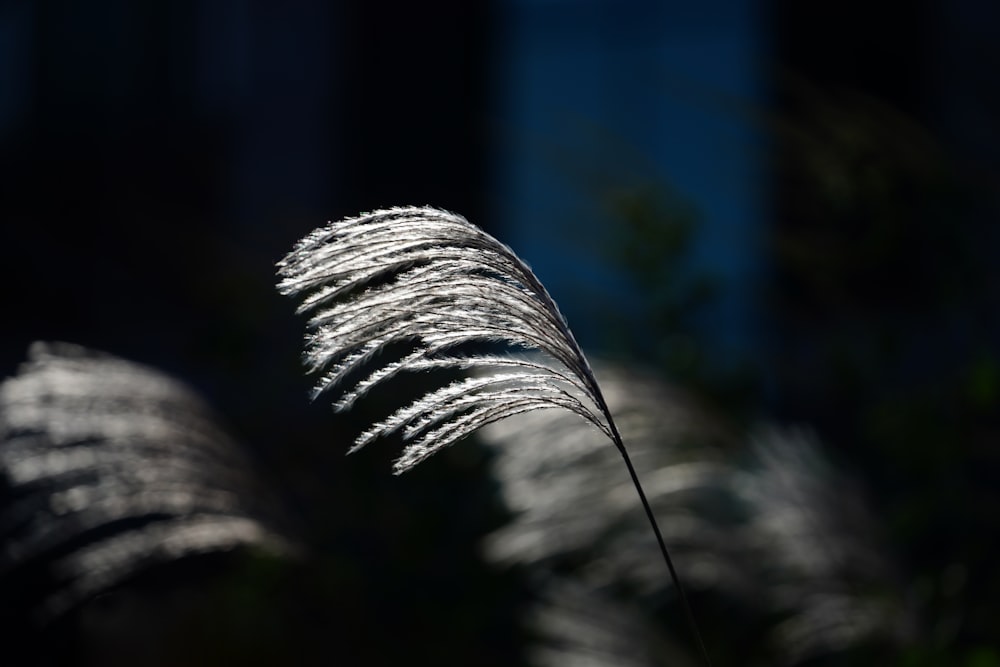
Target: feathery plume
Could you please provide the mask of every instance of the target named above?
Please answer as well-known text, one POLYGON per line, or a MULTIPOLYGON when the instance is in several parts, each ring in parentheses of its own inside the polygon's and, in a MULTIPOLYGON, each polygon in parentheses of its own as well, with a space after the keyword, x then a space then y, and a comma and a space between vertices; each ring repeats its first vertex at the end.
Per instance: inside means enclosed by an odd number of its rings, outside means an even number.
MULTIPOLYGON (((495 452, 494 465, 502 496, 515 515, 513 520, 487 537, 483 546, 489 561, 559 568, 567 563, 584 563, 583 578, 623 580, 646 594, 662 593, 664 580, 656 564, 641 556, 653 547, 640 504, 630 484, 614 471, 620 462, 598 433, 569 414, 551 411, 525 414, 485 427, 480 437, 495 452)), ((676 555, 686 554, 688 579, 700 587, 745 588, 753 584, 727 565, 743 557, 740 545, 733 540, 729 527, 710 520, 696 508, 716 500, 730 470, 723 451, 736 440, 681 392, 641 372, 605 363, 595 363, 593 368, 637 466, 644 470, 647 496, 676 555)))
POLYGON ((580 667, 689 667, 696 662, 665 636, 661 628, 637 607, 605 594, 598 588, 566 578, 548 577, 540 584, 541 598, 528 610, 527 629, 535 637, 528 649, 528 661, 537 667, 557 667, 568 665, 580 667))
POLYGON ((737 536, 757 566, 763 601, 784 620, 774 628, 774 640, 790 665, 871 642, 893 645, 904 644, 916 621, 891 554, 886 549, 879 522, 866 502, 857 481, 836 468, 823 452, 816 436, 805 428, 763 428, 752 438, 749 459, 733 471, 726 486, 748 517, 737 536))
POLYGON ((399 430, 408 444, 393 470, 398 474, 487 424, 518 413, 541 408, 563 408, 577 414, 612 439, 612 423, 588 363, 552 298, 527 266, 510 249, 455 214, 430 208, 394 208, 332 223, 306 236, 279 264, 279 291, 286 295, 303 295, 298 313, 312 312, 305 359, 311 371, 325 371, 313 390, 315 395, 338 389, 334 410, 346 411, 370 390, 400 373, 446 369, 500 369, 497 373, 460 380, 418 399, 360 435, 351 452, 399 430), (480 343, 503 343, 512 347, 543 351, 555 364, 517 357, 461 354, 461 348, 480 343), (412 344, 409 354, 358 378, 366 363, 394 344, 412 344))
MULTIPOLYGON (((687 578, 702 590, 736 602, 766 622, 769 646, 786 665, 797 665, 870 645, 897 646, 906 644, 917 622, 898 569, 883 542, 879 522, 865 501, 856 479, 833 466, 814 434, 805 429, 768 427, 756 430, 738 458, 722 450, 736 450, 733 436, 722 432, 682 394, 663 383, 626 369, 594 364, 596 374, 635 459, 646 472, 648 496, 659 517, 669 517, 667 534, 675 553, 688 556, 687 578)), ((486 538, 485 555, 494 562, 522 564, 532 571, 571 573, 580 587, 637 590, 653 606, 670 594, 661 577, 636 555, 648 548, 649 537, 638 521, 638 503, 628 501, 628 488, 608 472, 613 462, 591 430, 557 412, 521 415, 483 429, 483 440, 496 452, 496 469, 502 495, 516 513, 513 521, 486 538)))
POLYGON ((623 442, 589 364, 550 295, 525 263, 508 247, 458 215, 426 206, 382 210, 332 223, 309 234, 278 264, 280 293, 302 297, 298 312, 311 314, 305 357, 311 371, 324 371, 313 394, 336 390, 335 410, 346 410, 374 387, 403 372, 437 369, 494 371, 457 381, 419 398, 359 435, 351 452, 389 434, 401 432, 406 447, 393 467, 397 475, 482 427, 508 417, 543 408, 561 408, 576 414, 610 439, 621 454, 682 602, 706 663, 710 663, 666 546, 623 442), (485 343, 541 352, 548 360, 460 352, 485 343), (367 370, 374 357, 398 345, 411 346, 401 359, 367 370))
POLYGON ((8 600, 10 608, 33 607, 36 621, 45 622, 156 564, 255 544, 284 554, 291 544, 268 526, 276 523, 268 500, 235 443, 221 430, 203 403, 183 384, 147 367, 73 345, 34 343, 18 375, 0 383, 0 487, 4 494, 0 508, 0 577, 5 597, 22 594, 31 599, 8 600))

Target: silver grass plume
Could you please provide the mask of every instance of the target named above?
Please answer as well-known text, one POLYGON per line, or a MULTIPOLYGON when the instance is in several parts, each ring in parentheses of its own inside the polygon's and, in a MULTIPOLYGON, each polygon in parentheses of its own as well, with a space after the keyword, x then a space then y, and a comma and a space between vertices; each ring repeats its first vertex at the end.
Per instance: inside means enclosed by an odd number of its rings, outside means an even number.
MULTIPOLYGON (((518 416, 484 428, 480 438, 495 451, 494 467, 503 499, 516 515, 512 521, 487 537, 483 547, 490 562, 556 567, 566 561, 585 563, 581 577, 593 583, 625 581, 644 594, 662 594, 663 582, 658 568, 641 556, 653 547, 640 504, 630 485, 613 472, 620 464, 597 432, 565 413, 537 412, 518 416), (599 557, 588 563, 585 555, 594 553, 594 545, 600 545, 599 557)), ((684 557, 687 581, 700 588, 746 589, 753 586, 750 578, 728 566, 743 557, 741 546, 732 539, 730 528, 709 520, 697 507, 715 501, 730 471, 725 453, 737 440, 685 395, 647 374, 605 363, 594 363, 595 372, 636 465, 644 471, 646 496, 658 518, 665 519, 663 529, 676 558, 684 557)))
POLYGON ((406 445, 393 470, 398 474, 487 425, 524 412, 555 407, 573 412, 609 438, 621 454, 646 513, 706 663, 710 663, 661 534, 620 435, 589 364, 552 298, 527 265, 508 247, 458 215, 429 207, 405 207, 378 211, 333 222, 305 236, 278 265, 280 293, 302 297, 298 313, 311 313, 305 358, 311 372, 322 372, 313 395, 335 390, 334 410, 345 411, 373 388, 401 373, 444 369, 481 372, 422 396, 362 433, 353 445, 352 452, 383 436, 400 432, 406 445), (461 349, 485 343, 541 352, 548 361, 522 357, 461 353, 461 349), (400 359, 367 371, 370 361, 400 343, 413 348, 400 359))
MULTIPOLYGON (((595 363, 596 374, 637 463, 647 472, 647 497, 659 517, 669 517, 667 535, 676 553, 687 557, 686 577, 698 588, 745 604, 765 618, 776 619, 768 639, 787 665, 795 665, 866 644, 905 645, 916 621, 897 564, 884 546, 879 521, 865 502, 856 480, 833 466, 814 434, 802 428, 760 428, 745 443, 724 431, 680 392, 655 379, 629 369, 595 363), (738 458, 728 452, 745 450, 738 458)), ((628 502, 629 487, 608 474, 611 461, 590 429, 556 412, 527 414, 484 428, 482 438, 496 452, 495 467, 502 495, 516 513, 513 521, 487 537, 484 543, 487 558, 498 563, 518 563, 536 571, 569 571, 582 589, 608 596, 604 589, 627 586, 653 601, 669 594, 660 577, 635 555, 649 546, 637 502, 628 502)))
POLYGON ((535 640, 528 648, 528 663, 537 667, 561 667, 567 665, 576 667, 689 667, 695 663, 688 654, 666 638, 660 628, 639 607, 606 594, 600 588, 564 577, 548 577, 538 585, 542 596, 528 611, 528 623, 535 640))
POLYGON ((740 529, 739 539, 757 564, 764 602, 784 619, 775 627, 773 639, 791 665, 872 641, 901 646, 911 640, 916 618, 898 568, 885 545, 884 532, 855 479, 833 466, 814 434, 805 428, 767 428, 759 430, 751 439, 750 458, 734 469, 727 484, 735 500, 748 511, 746 524, 740 529))
POLYGON ((197 555, 254 545, 285 554, 293 547, 273 527, 271 504, 236 444, 221 430, 204 404, 183 384, 150 368, 73 345, 34 343, 18 374, 0 384, 0 566, 0 599, 19 594, 28 599, 6 600, 8 608, 31 608, 36 622, 44 623, 153 566, 197 555))
POLYGON ((457 381, 416 401, 359 435, 352 452, 379 438, 401 430, 407 445, 393 469, 398 474, 493 421, 538 408, 563 408, 572 411, 613 439, 613 425, 588 363, 551 297, 527 266, 510 249, 455 214, 428 208, 394 208, 336 222, 308 234, 279 265, 279 291, 286 295, 304 295, 298 313, 313 312, 305 357, 311 371, 325 371, 314 389, 314 396, 336 389, 340 392, 332 406, 343 412, 379 384, 403 372, 442 369, 506 369, 502 372, 457 381), (524 358, 497 356, 466 356, 455 352, 460 346, 485 342, 543 351, 563 368, 524 358), (402 359, 380 367, 347 387, 345 381, 388 347, 398 343, 413 343, 414 349, 402 359))

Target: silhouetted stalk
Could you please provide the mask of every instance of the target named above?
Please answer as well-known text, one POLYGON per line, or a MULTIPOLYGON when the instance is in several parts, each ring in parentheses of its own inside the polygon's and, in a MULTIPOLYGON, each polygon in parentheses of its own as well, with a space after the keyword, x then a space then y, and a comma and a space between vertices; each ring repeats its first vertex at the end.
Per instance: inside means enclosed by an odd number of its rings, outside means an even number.
POLYGON ((623 441, 615 423, 610 417, 610 412, 604 401, 603 396, 599 396, 600 407, 608 418, 613 441, 623 459, 650 525, 655 535, 660 550, 678 594, 686 618, 707 667, 713 667, 684 588, 668 551, 660 529, 623 441))

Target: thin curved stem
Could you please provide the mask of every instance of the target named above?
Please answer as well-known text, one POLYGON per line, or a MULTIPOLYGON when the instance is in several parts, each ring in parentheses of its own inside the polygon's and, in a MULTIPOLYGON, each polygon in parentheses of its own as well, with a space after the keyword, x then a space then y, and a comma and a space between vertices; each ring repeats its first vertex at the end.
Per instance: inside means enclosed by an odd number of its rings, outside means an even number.
POLYGON ((684 588, 666 546, 654 514, 645 494, 619 432, 613 421, 609 420, 610 427, 615 445, 624 461, 647 517, 655 535, 661 552, 670 574, 673 583, 678 592, 679 598, 689 625, 697 643, 705 663, 707 667, 713 667, 684 588))

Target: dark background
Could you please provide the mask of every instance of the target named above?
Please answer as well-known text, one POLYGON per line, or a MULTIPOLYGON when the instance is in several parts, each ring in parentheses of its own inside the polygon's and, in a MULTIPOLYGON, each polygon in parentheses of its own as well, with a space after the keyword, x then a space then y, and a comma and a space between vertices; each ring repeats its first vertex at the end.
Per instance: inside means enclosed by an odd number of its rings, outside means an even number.
MULTIPOLYGON (((520 90, 506 63, 521 57, 525 32, 565 44, 567 34, 625 41, 639 22, 651 40, 685 12, 681 3, 455 2, 416 3, 220 1, 61 3, 3 0, 0 17, 0 373, 12 375, 32 340, 69 340, 161 367, 196 386, 252 452, 319 556, 306 572, 272 574, 265 603, 308 658, 329 655, 375 663, 510 665, 518 660, 517 585, 479 563, 477 540, 505 518, 492 490, 486 457, 474 447, 461 448, 400 480, 388 475, 391 445, 344 460, 354 423, 309 402, 299 362, 302 321, 274 290, 273 264, 303 235, 326 220, 394 204, 431 204, 459 212, 503 239, 579 235, 556 219, 546 231, 511 219, 509 174, 522 164, 510 156, 510 107, 520 90)), ((712 216, 669 179, 628 183, 630 196, 588 181, 586 194, 603 216, 582 234, 608 240, 604 263, 587 270, 629 306, 621 311, 571 288, 555 293, 591 350, 656 367, 738 422, 769 418, 812 424, 871 490, 915 589, 950 624, 905 664, 966 664, 996 644, 999 586, 992 540, 1000 517, 997 403, 999 392, 996 202, 1000 159, 1000 12, 989 2, 809 2, 731 3, 754 65, 751 98, 718 100, 710 80, 713 33, 706 38, 706 62, 664 63, 663 72, 686 80, 688 94, 723 112, 754 135, 752 235, 753 290, 737 324, 712 314, 729 293, 746 302, 745 283, 731 277, 698 282, 700 257, 725 274, 728 250, 713 251, 712 216), (958 570, 964 585, 942 587, 941 578, 958 570), (715 355, 733 336, 749 342, 715 355), (672 279, 684 289, 666 296, 661 288, 672 279)), ((548 243, 530 259, 542 275, 559 273, 563 247, 548 243)), ((727 16, 728 4, 720 1, 691 22, 693 40, 727 16)), ((641 89, 651 84, 622 69, 619 92, 641 89)), ((627 180, 612 160, 600 167, 606 178, 627 180)), ((543 194, 529 202, 544 211, 561 210, 543 194)), ((603 113, 580 105, 571 111, 585 121, 603 113)), ((665 150, 653 140, 635 147, 639 154, 665 150)), ((669 159, 700 160, 697 145, 669 159)), ((585 60, 565 74, 588 80, 585 60)))

